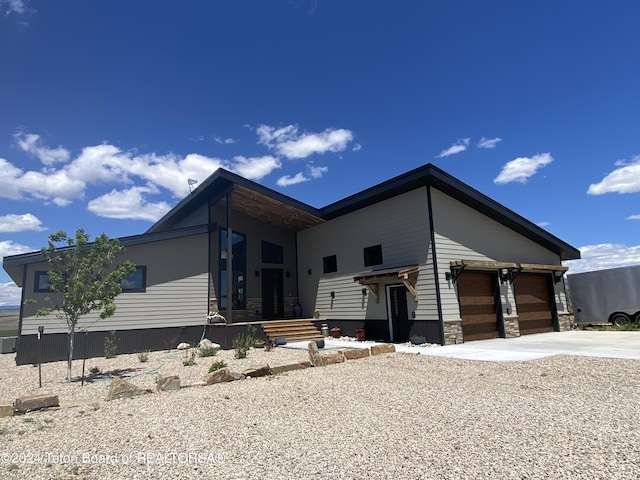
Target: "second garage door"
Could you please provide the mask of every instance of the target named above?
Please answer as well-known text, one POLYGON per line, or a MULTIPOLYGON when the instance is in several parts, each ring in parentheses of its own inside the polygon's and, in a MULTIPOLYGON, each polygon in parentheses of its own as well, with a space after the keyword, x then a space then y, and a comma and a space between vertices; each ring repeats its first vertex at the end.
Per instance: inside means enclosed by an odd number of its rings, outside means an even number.
POLYGON ((495 298, 495 291, 497 280, 495 274, 479 272, 464 272, 457 278, 457 284, 464 341, 498 338, 499 334, 498 329, 495 298))
POLYGON ((553 315, 550 302, 549 287, 551 279, 549 275, 521 274, 515 278, 514 286, 516 303, 519 320, 519 326, 521 335, 553 331, 553 315))

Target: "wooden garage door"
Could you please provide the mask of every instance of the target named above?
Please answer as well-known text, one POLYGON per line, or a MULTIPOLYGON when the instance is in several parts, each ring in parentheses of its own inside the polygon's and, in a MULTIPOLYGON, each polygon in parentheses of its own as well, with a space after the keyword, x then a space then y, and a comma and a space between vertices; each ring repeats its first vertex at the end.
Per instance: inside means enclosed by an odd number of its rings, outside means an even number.
POLYGON ((475 272, 464 272, 458 277, 457 282, 464 342, 499 337, 494 293, 497 279, 494 274, 475 272))
POLYGON ((546 275, 520 274, 515 279, 514 286, 517 310, 519 318, 519 326, 521 335, 553 331, 553 315, 551 309, 551 304, 549 294, 549 285, 550 277, 546 275))

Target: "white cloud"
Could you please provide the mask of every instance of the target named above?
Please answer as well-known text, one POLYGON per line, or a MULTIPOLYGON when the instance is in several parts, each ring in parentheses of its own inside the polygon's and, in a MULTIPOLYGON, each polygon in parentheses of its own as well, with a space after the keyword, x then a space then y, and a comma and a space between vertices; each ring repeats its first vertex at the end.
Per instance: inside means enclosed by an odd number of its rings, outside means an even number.
POLYGON ((579 249, 581 253, 581 259, 568 261, 564 262, 564 265, 569 267, 568 274, 619 267, 637 264, 640 264, 640 245, 634 246, 629 246, 621 244, 600 244, 584 246, 579 249))
POLYGON ((23 132, 19 132, 13 135, 16 143, 21 150, 36 157, 45 165, 49 166, 54 164, 68 161, 70 157, 69 151, 60 146, 56 148, 52 148, 40 145, 40 136, 36 134, 28 134, 23 132))
POLYGON ((8 16, 10 13, 23 14, 27 11, 27 6, 28 0, 0 0, 0 12, 5 11, 8 16))
POLYGON ((33 231, 39 232, 46 230, 42 225, 40 220, 32 214, 28 213, 23 215, 11 214, 0 217, 0 232, 10 232, 33 231))
POLYGON ((285 187, 292 185, 309 181, 309 179, 302 172, 298 172, 294 177, 287 175, 283 176, 279 178, 276 182, 278 186, 285 187))
POLYGON ((257 142, 275 150, 279 154, 289 159, 299 159, 306 158, 314 154, 323 154, 327 152, 331 152, 335 153, 344 151, 349 143, 354 139, 352 131, 345 129, 327 129, 319 133, 307 133, 299 134, 298 127, 294 125, 290 125, 276 129, 277 128, 266 125, 260 125, 256 131, 259 138, 257 142))
POLYGON ((230 138, 223 138, 214 136, 213 139, 216 143, 221 144, 233 144, 237 143, 237 140, 229 137, 230 138))
POLYGON ((437 156, 439 158, 447 157, 465 151, 468 147, 470 143, 470 138, 466 138, 462 139, 458 139, 453 145, 446 149, 440 152, 437 156))
POLYGON ((640 155, 636 155, 630 162, 618 161, 615 165, 619 167, 608 174, 598 183, 589 185, 587 193, 593 195, 599 195, 612 192, 617 193, 631 193, 640 192, 640 155))
POLYGON ((352 151, 360 151, 362 149, 362 145, 360 144, 355 144, 352 149, 352 151))
POLYGON ((545 153, 536 155, 532 157, 525 157, 517 158, 505 164, 496 178, 494 178, 494 183, 501 184, 513 182, 526 183, 527 180, 537 172, 537 170, 551 163, 553 159, 550 153, 545 153))
POLYGON ((544 228, 550 225, 550 222, 546 221, 542 221, 542 222, 537 223, 537 226, 544 228))
POLYGON ((479 148, 488 149, 492 149, 496 147, 497 143, 498 143, 503 140, 502 139, 498 137, 490 139, 483 136, 477 144, 476 146, 479 148))
POLYGON ((21 302, 21 289, 13 282, 6 283, 0 283, 0 306, 19 306, 21 302))
POLYGON ((146 220, 154 222, 163 216, 170 209, 170 205, 165 202, 151 203, 146 200, 145 195, 149 193, 154 194, 159 192, 156 188, 148 187, 134 187, 126 190, 120 191, 115 189, 108 193, 90 201, 88 204, 88 210, 100 217, 122 219, 146 220))
POLYGON ((635 214, 627 217, 626 220, 640 220, 640 214, 635 214))
POLYGON ((21 188, 19 183, 19 179, 23 174, 22 170, 12 165, 11 163, 4 159, 0 158, 0 197, 12 199, 18 199, 22 197, 21 188))
POLYGON ((10 240, 4 240, 0 242, 0 258, 7 256, 16 255, 33 251, 34 249, 25 245, 17 244, 10 240))
POLYGON ((324 166, 325 167, 321 167, 310 165, 308 167, 311 178, 316 179, 320 178, 328 171, 328 167, 324 166))
POLYGON ((272 172, 273 170, 281 168, 281 162, 276 158, 272 156, 267 156, 247 158, 240 156, 234 157, 234 162, 231 168, 234 172, 246 178, 253 180, 259 180, 272 172))

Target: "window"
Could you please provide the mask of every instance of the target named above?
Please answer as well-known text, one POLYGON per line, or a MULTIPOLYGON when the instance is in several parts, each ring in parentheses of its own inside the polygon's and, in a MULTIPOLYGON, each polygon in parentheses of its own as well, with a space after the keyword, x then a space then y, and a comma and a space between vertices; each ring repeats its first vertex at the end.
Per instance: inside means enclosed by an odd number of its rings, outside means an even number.
POLYGON ((51 292, 51 287, 48 272, 40 271, 35 272, 34 292, 51 292))
POLYGON ((323 258, 323 269, 324 273, 328 273, 337 272, 337 259, 336 255, 331 255, 333 256, 328 256, 323 258))
MULTIPOLYGON (((246 254, 247 250, 246 243, 246 235, 232 231, 232 289, 232 307, 235 309, 242 309, 246 308, 246 254)), ((219 309, 223 310, 227 308, 227 228, 220 228, 219 245, 219 282, 220 288, 218 298, 219 309)))
POLYGON ((262 241, 262 262, 265 263, 279 264, 283 264, 283 247, 266 241, 262 241))
POLYGON ((365 248, 364 249, 364 265, 367 266, 381 265, 383 263, 382 250, 381 245, 377 245, 365 248))
POLYGON ((121 279, 121 285, 123 293, 130 292, 146 292, 146 276, 147 266, 136 266, 136 270, 131 274, 121 279))

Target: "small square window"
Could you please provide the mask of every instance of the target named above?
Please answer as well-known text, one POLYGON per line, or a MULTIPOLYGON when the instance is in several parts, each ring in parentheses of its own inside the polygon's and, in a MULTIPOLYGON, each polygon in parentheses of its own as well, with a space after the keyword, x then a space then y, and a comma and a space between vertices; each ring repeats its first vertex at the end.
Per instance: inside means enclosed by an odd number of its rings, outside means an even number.
POLYGON ((131 274, 121 279, 122 292, 146 292, 146 266, 136 266, 136 270, 131 274))
POLYGON ((51 287, 48 272, 40 271, 35 271, 35 277, 34 292, 40 292, 42 293, 47 292, 51 292, 51 287))
POLYGON ((364 265, 367 266, 381 265, 383 262, 382 249, 381 245, 377 245, 365 248, 364 249, 364 265))
POLYGON ((333 256, 328 256, 323 258, 323 269, 324 273, 328 273, 337 272, 337 259, 336 255, 331 255, 333 256))

